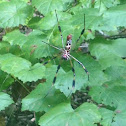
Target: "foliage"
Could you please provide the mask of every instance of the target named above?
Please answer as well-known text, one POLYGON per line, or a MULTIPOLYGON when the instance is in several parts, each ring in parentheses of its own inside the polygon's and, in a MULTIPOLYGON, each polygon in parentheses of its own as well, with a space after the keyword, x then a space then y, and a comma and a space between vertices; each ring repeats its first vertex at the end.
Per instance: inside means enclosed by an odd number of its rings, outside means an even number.
POLYGON ((66 125, 73 126, 94 126, 98 125, 109 126, 116 126, 118 125, 125 126, 126 108, 125 106, 126 102, 125 94, 126 96, 126 38, 109 39, 109 36, 118 35, 126 31, 126 2, 123 0, 77 0, 76 2, 73 0, 32 0, 32 3, 28 0, 0 0, 0 26, 5 32, 0 43, 0 102, 1 100, 0 110, 5 110, 10 104, 18 102, 13 97, 13 92, 8 90, 15 85, 21 84, 28 92, 21 99, 22 104, 21 109, 23 111, 27 110, 36 112, 36 124, 43 126, 46 125, 51 126, 58 125, 62 126, 66 125), (66 37, 67 35, 72 34, 72 49, 71 54, 81 62, 82 62, 89 72, 90 76, 89 82, 87 75, 82 68, 76 61, 72 60, 75 70, 76 75, 75 80, 76 84, 74 89, 72 88, 73 74, 69 61, 62 61, 61 68, 58 73, 55 85, 52 88, 52 82, 56 72, 57 67, 60 62, 61 57, 59 51, 42 42, 43 41, 59 47, 60 49, 62 46, 61 37, 58 29, 58 25, 55 13, 56 9, 62 31, 64 43, 65 45, 66 37), (90 96, 90 100, 83 103, 74 110, 71 106, 71 93, 74 93, 78 90, 90 96), (83 54, 78 48, 85 39, 88 44, 89 52, 83 54), (84 33, 81 37, 79 43, 75 43, 84 27, 84 13, 85 15, 85 24, 86 28, 84 33), (55 56, 57 56, 57 58, 50 61, 46 66, 42 64, 55 56), (37 117, 37 112, 46 112, 41 114, 37 117), (27 32, 22 28, 28 28, 27 32), (36 87, 33 89, 31 85, 36 87), (47 97, 44 96, 48 93, 47 97))

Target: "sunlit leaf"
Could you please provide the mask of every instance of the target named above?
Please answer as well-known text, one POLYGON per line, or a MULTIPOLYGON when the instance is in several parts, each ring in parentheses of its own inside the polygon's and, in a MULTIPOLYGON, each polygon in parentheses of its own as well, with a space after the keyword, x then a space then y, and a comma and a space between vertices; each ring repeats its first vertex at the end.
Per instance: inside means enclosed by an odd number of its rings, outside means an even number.
POLYGON ((51 83, 40 83, 36 88, 35 90, 34 90, 27 96, 22 100, 22 110, 26 110, 38 112, 41 111, 48 111, 52 108, 58 104, 62 102, 67 101, 67 99, 61 92, 57 91, 53 88, 50 90, 51 86, 51 83), (48 95, 47 94, 48 92, 49 91, 50 91, 48 95), (48 96, 46 97, 45 97, 46 95, 48 96))
POLYGON ((43 116, 40 118, 39 123, 40 126, 55 126, 55 124, 62 126, 66 125, 73 126, 78 126, 76 125, 83 126, 94 126, 94 123, 98 123, 100 120, 100 115, 98 111, 98 109, 95 105, 87 103, 82 104, 82 105, 75 110, 73 110, 69 103, 62 103, 60 104, 54 108, 52 109, 43 116))
POLYGON ((30 81, 28 82, 37 81, 38 79, 42 79, 45 74, 44 75, 45 71, 45 67, 40 64, 39 63, 34 65, 35 66, 31 66, 31 63, 28 61, 24 59, 11 54, 4 54, 6 55, 1 55, 0 57, 0 61, 1 69, 9 74, 14 75, 16 77, 17 77, 24 82, 30 81))
POLYGON ((19 45, 21 48, 26 41, 26 36, 23 34, 18 30, 15 30, 5 35, 3 38, 4 41, 8 41, 11 45, 19 45))
MULTIPOLYGON (((114 48, 113 44, 114 46, 114 41, 108 40, 106 40, 102 38, 97 38, 91 42, 90 47, 90 51, 93 56, 95 56, 101 65, 103 69, 107 69, 106 68, 114 65, 115 66, 125 66, 126 64, 119 56, 117 53, 117 49, 115 48, 114 48)), ((115 41, 115 46, 117 42, 118 41, 115 41)))
POLYGON ((0 107, 0 111, 5 109, 6 106, 7 108, 10 104, 15 103, 13 101, 8 94, 1 92, 0 93, 0 103, 1 101, 0 107))
POLYGON ((0 27, 4 28, 8 27, 12 27, 19 26, 19 24, 24 24, 22 25, 26 24, 26 22, 33 14, 33 8, 25 3, 25 2, 13 0, 14 1, 0 3, 0 27))
POLYGON ((126 112, 124 109, 123 111, 119 110, 115 110, 114 112, 108 109, 102 108, 100 108, 100 112, 102 116, 102 119, 100 124, 102 124, 104 126, 119 126, 117 125, 125 126, 126 121, 124 117, 126 116, 126 112))
POLYGON ((32 5, 35 6, 38 10, 39 11, 43 14, 45 15, 51 11, 57 10, 64 11, 69 7, 72 2, 75 2, 72 0, 63 0, 65 1, 61 0, 50 0, 46 1, 42 0, 39 0, 35 1, 37 0, 32 0, 32 5))

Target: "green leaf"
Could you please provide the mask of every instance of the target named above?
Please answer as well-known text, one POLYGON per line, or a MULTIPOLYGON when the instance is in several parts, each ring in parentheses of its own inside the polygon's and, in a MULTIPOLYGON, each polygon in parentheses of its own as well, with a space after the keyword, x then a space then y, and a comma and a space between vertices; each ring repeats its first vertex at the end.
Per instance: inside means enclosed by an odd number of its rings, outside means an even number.
POLYGON ((0 91, 7 89, 14 81, 14 79, 13 79, 7 74, 0 70, 0 91))
MULTIPOLYGON (((78 60, 83 63, 87 70, 88 70, 89 74, 89 82, 88 80, 88 76, 85 72, 81 65, 79 64, 75 61, 72 63, 74 63, 75 75, 76 75, 75 78, 75 86, 74 90, 72 86, 73 78, 73 74, 71 66, 70 68, 71 68, 69 72, 63 73, 60 75, 59 76, 60 70, 59 71, 55 85, 54 85, 56 89, 60 89, 60 91, 64 93, 67 96, 69 96, 71 92, 76 92, 74 91, 79 90, 83 87, 86 87, 88 85, 92 85, 90 86, 97 85, 101 85, 105 82, 107 81, 107 77, 106 76, 102 71, 101 66, 100 67, 99 63, 89 56, 85 55, 81 56, 83 55, 80 53, 73 53, 73 55, 75 58, 76 56, 78 60)), ((68 61, 62 61, 66 63, 61 64, 62 68, 64 65, 65 67, 69 64, 70 66, 70 62, 68 61)))
POLYGON ((105 70, 105 73, 108 77, 110 82, 108 83, 114 83, 116 85, 120 85, 118 84, 125 86, 126 78, 125 79, 126 73, 126 66, 121 66, 115 67, 117 66, 112 66, 108 68, 105 70))
POLYGON ((126 111, 124 110, 122 111, 118 110, 114 111, 114 112, 105 108, 100 108, 99 110, 102 116, 102 119, 100 124, 104 126, 117 126, 122 125, 120 126, 125 126, 126 122, 125 118, 126 114, 126 111))
POLYGON ((103 21, 100 27, 100 29, 104 30, 111 31, 117 30, 117 27, 122 26, 124 26, 125 28, 126 24, 126 12, 124 11, 126 6, 126 4, 122 5, 121 5, 114 7, 112 7, 105 12, 104 11, 103 17, 103 21))
POLYGON ((8 94, 1 92, 0 93, 0 103, 1 101, 0 107, 0 111, 5 109, 6 106, 7 108, 10 104, 15 103, 13 101, 8 94))
POLYGON ((4 41, 8 41, 10 44, 11 45, 19 45, 21 48, 26 41, 26 36, 23 34, 18 30, 15 30, 11 32, 6 34, 3 38, 4 41))
MULTIPOLYGON (((57 12, 58 17, 59 19, 59 23, 61 27, 63 36, 64 44, 65 46, 66 38, 69 34, 73 34, 72 35, 73 44, 76 44, 76 41, 80 35, 82 30, 84 26, 84 13, 85 11, 86 30, 89 29, 94 30, 99 29, 99 26, 98 26, 101 22, 102 17, 99 15, 98 10, 99 9, 94 9, 88 8, 90 9, 77 9, 76 11, 72 10, 71 12, 73 12, 76 14, 72 16, 72 15, 65 13, 57 12)), ((54 12, 53 12, 49 14, 39 22, 41 27, 40 27, 42 31, 51 29, 51 34, 49 31, 49 34, 46 32, 48 35, 49 42, 56 46, 58 46, 62 47, 60 34, 57 25, 54 24, 58 23, 56 21, 56 17, 54 12)), ((79 41, 82 41, 82 37, 81 40, 79 41)))
POLYGON ((28 57, 29 55, 29 57, 33 56, 34 58, 38 58, 38 59, 42 57, 52 56, 55 52, 56 54, 56 49, 53 48, 46 44, 41 41, 43 41, 47 42, 46 37, 41 31, 37 30, 33 30, 33 32, 32 32, 26 37, 26 41, 22 48, 22 51, 26 53, 24 54, 28 57))
POLYGON ((63 103, 59 104, 59 105, 52 109, 43 116, 40 118, 39 123, 40 126, 53 126, 58 125, 63 126, 67 125, 72 126, 78 126, 76 125, 83 126, 94 126, 94 123, 98 123, 100 121, 100 117, 101 117, 98 111, 98 108, 93 104, 85 103, 83 104, 75 110, 73 110, 69 103, 63 103))
POLYGON ((2 70, 10 74, 15 76, 16 77, 17 77, 24 82, 30 81, 28 82, 37 81, 38 79, 42 79, 45 74, 45 66, 42 66, 42 65, 38 63, 33 66, 30 65, 32 64, 28 61, 24 59, 11 54, 4 54, 6 55, 2 55, 0 56, 0 60, 1 70, 2 70))
POLYGON ((113 120, 114 116, 114 112, 108 109, 104 108, 100 108, 99 110, 102 117, 102 119, 100 123, 101 125, 106 126, 111 126, 111 124, 113 120))
MULTIPOLYGON (((57 23, 56 15, 55 11, 48 13, 46 16, 39 21, 38 25, 41 30, 49 30, 53 28, 57 23)), ((72 17, 71 14, 69 14, 65 12, 61 12, 57 11, 58 21, 64 21, 68 20, 72 17)), ((58 27, 57 25, 56 27, 58 27)))
POLYGON ((116 51, 118 51, 114 48, 113 44, 114 46, 114 41, 116 46, 117 41, 106 40, 102 38, 97 38, 92 41, 91 42, 89 47, 90 49, 91 55, 96 57, 100 64, 101 64, 102 68, 102 69, 106 69, 107 67, 114 66, 125 66, 126 64, 119 56, 116 51))
POLYGON ((1 70, 2 70, 8 73, 13 75, 13 74, 17 73, 22 70, 27 69, 31 66, 31 63, 28 61, 22 58, 16 56, 8 53, 9 54, 0 55, 0 60, 1 70))
POLYGON ((71 0, 63 0, 65 1, 61 0, 50 0, 46 1, 42 0, 39 0, 35 1, 37 0, 32 0, 32 5, 36 7, 38 11, 39 11, 43 14, 45 15, 51 11, 57 10, 61 11, 65 11, 70 5, 70 4, 75 1, 71 0))
POLYGON ((46 111, 46 112, 48 111, 55 106, 60 103, 63 102, 67 101, 66 97, 61 93, 58 91, 56 91, 53 87, 50 91, 51 85, 53 83, 48 83, 49 82, 45 83, 41 84, 43 83, 41 83, 37 86, 35 90, 34 90, 27 96, 22 100, 22 109, 23 111, 26 110, 38 112, 41 111, 46 111), (47 94, 49 91, 49 94, 47 95, 47 94), (48 96, 47 97, 45 97, 46 95, 48 96))
MULTIPOLYGON (((18 49, 22 50, 23 53, 22 54, 27 57, 41 58, 42 57, 52 56, 52 55, 55 51, 56 50, 51 47, 50 49, 49 45, 48 45, 44 43, 42 43, 42 39, 43 41, 47 41, 46 38, 46 37, 42 32, 38 30, 34 30, 26 36, 23 34, 18 30, 15 30, 7 34, 3 37, 3 40, 7 41, 12 45, 18 45, 21 47, 18 49)), ((3 48, 2 43, 1 45, 2 47, 0 48, 3 48)))
POLYGON ((27 21, 27 20, 31 18, 33 14, 33 10, 31 6, 27 5, 25 2, 13 0, 14 1, 0 3, 0 27, 4 28, 8 27, 12 27, 19 26, 19 24, 25 25, 27 21))
POLYGON ((125 99, 126 91, 126 86, 117 86, 105 85, 103 86, 93 86, 90 91, 89 94, 95 102, 100 103, 111 106, 112 107, 118 108, 119 109, 123 109, 125 108, 124 104, 126 104, 126 97, 125 99))
POLYGON ((119 0, 97 0, 95 3, 95 7, 97 5, 98 6, 99 4, 99 9, 103 3, 105 7, 108 8, 115 6, 121 3, 120 2, 119 0))
POLYGON ((126 39, 116 39, 118 40, 113 40, 112 42, 112 46, 118 56, 119 55, 121 57, 126 57, 126 41, 125 43, 126 39))
POLYGON ((43 65, 38 63, 36 64, 33 66, 32 66, 28 69, 24 69, 14 75, 17 77, 18 77, 18 79, 22 80, 24 83, 29 81, 30 82, 39 80, 37 79, 42 79, 42 78, 45 74, 45 66, 41 66, 43 65))
POLYGON ((126 66, 124 67, 120 67, 112 66, 114 67, 107 68, 105 72, 106 76, 107 75, 109 79, 110 80, 106 82, 101 86, 92 86, 91 91, 90 89, 89 94, 95 102, 100 103, 111 106, 112 107, 114 107, 120 109, 120 110, 125 109, 124 103, 125 105, 126 101, 125 97, 126 87, 125 85, 126 81, 126 66))

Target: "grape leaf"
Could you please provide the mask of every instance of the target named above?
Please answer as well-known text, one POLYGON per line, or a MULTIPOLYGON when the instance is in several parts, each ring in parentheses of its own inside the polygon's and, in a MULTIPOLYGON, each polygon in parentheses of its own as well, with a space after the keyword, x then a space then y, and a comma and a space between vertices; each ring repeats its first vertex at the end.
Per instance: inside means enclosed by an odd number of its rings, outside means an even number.
POLYGON ((107 85, 107 86, 105 85, 103 86, 93 86, 89 93, 89 94, 92 98, 94 100, 98 103, 100 103, 111 106, 112 107, 118 108, 119 109, 123 109, 125 108, 124 104, 126 104, 126 97, 125 99, 126 91, 126 86, 113 86, 109 85, 111 86, 107 85))
MULTIPOLYGON (((57 23, 56 15, 55 11, 48 13, 46 16, 39 21, 38 26, 41 28, 39 29, 45 30, 49 30, 53 28, 57 23)), ((65 12, 61 12, 57 11, 58 21, 63 21, 64 19, 64 21, 68 20, 72 17, 71 14, 69 14, 65 12)))
POLYGON ((0 55, 0 60, 1 70, 2 70, 10 74, 14 74, 19 72, 20 71, 24 69, 28 69, 30 67, 31 63, 28 61, 22 58, 16 56, 8 53, 9 54, 0 55))
POLYGON ((114 85, 118 84, 116 85, 121 85, 125 86, 125 80, 126 82, 125 78, 126 79, 125 75, 126 77, 126 66, 121 66, 115 67, 117 66, 112 66, 110 67, 105 70, 105 73, 108 77, 110 82, 108 83, 114 83, 114 85))
POLYGON ((122 26, 124 26, 125 28, 126 24, 126 12, 124 11, 126 8, 126 4, 122 5, 117 5, 119 6, 109 8, 105 13, 104 11, 103 17, 103 21, 99 29, 108 31, 112 31, 117 30, 117 27, 122 26))
POLYGON ((0 60, 1 70, 2 70, 10 74, 15 76, 16 77, 17 77, 24 82, 30 81, 29 82, 33 81, 37 81, 37 80, 42 78, 44 75, 45 71, 45 67, 40 64, 39 63, 34 65, 35 66, 31 66, 31 62, 28 61, 24 59, 11 54, 4 54, 6 55, 2 55, 0 56, 0 60))
POLYGON ((103 69, 106 69, 107 67, 114 66, 125 66, 126 64, 118 55, 116 51, 115 50, 114 46, 113 45, 114 41, 108 40, 106 40, 102 38, 97 38, 92 41, 91 42, 89 47, 90 49, 91 55, 95 56, 101 65, 103 69))
POLYGON ((78 126, 76 125, 83 126, 94 126, 94 123, 98 123, 99 122, 101 117, 98 111, 98 109, 94 104, 86 103, 83 104, 75 110, 73 110, 69 103, 62 103, 56 106, 56 107, 52 109, 43 116, 40 118, 39 123, 40 126, 55 126, 56 124, 62 126, 66 125, 73 126, 78 126))
POLYGON ((19 24, 21 24, 25 25, 27 20, 31 18, 33 14, 33 8, 25 3, 26 2, 20 1, 12 0, 14 1, 0 3, 0 27, 4 28, 8 27, 12 27, 19 26, 19 24))
POLYGON ((0 111, 5 109, 5 107, 7 107, 11 104, 15 102, 10 98, 11 97, 7 94, 2 92, 0 92, 0 100, 1 102, 0 107, 0 111))
POLYGON ((18 79, 22 80, 24 83, 29 81, 30 82, 39 80, 37 79, 42 79, 42 78, 45 74, 45 67, 38 63, 36 64, 33 66, 32 66, 28 69, 24 69, 20 71, 17 73, 15 73, 15 76, 19 78, 18 79))
POLYGON ((46 1, 42 0, 39 0, 35 1, 37 0, 32 0, 32 5, 36 7, 38 11, 39 11, 43 14, 45 15, 51 11, 57 10, 64 11, 68 8, 73 1, 74 0, 50 0, 46 1))
POLYGON ((125 82, 126 84, 126 66, 121 66, 119 67, 113 66, 111 67, 106 69, 105 74, 108 76, 109 80, 110 81, 106 81, 102 86, 93 86, 90 91, 89 94, 91 95, 92 99, 99 103, 103 103, 103 104, 111 106, 117 108, 121 110, 125 108, 125 106, 124 105, 126 101, 125 97, 126 87, 125 82))
POLYGON ((114 112, 105 108, 100 108, 99 110, 102 116, 102 119, 100 124, 102 124, 104 126, 119 126, 117 125, 125 126, 126 122, 125 118, 126 114, 126 112, 124 109, 123 111, 115 110, 114 112))
POLYGON ((97 7, 99 4, 99 9, 101 5, 104 4, 105 7, 108 8, 115 6, 121 3, 120 2, 119 0, 97 0, 95 3, 95 8, 97 4, 97 7))
POLYGON ((101 125, 106 126, 111 126, 112 121, 114 116, 114 112, 108 109, 104 108, 100 108, 99 111, 102 117, 102 119, 100 123, 101 125))
POLYGON ((26 36, 23 34, 18 30, 15 30, 7 34, 3 37, 3 40, 7 41, 12 45, 19 45, 20 47, 19 51, 20 50, 22 50, 22 55, 24 55, 24 57, 28 59, 32 57, 35 58, 39 58, 43 57, 52 56, 53 53, 56 53, 56 50, 51 47, 52 48, 48 47, 50 46, 44 43, 42 43, 42 39, 43 41, 47 41, 46 39, 47 35, 46 37, 42 32, 43 31, 37 30, 33 30, 30 34, 26 36))
POLYGON ((126 42, 125 44, 126 39, 116 39, 118 40, 113 40, 112 43, 112 48, 115 50, 116 54, 120 56, 121 57, 126 57, 126 49, 125 51, 126 47, 126 42))
POLYGON ((14 81, 14 79, 9 76, 9 75, 0 70, 0 78, 1 76, 0 83, 0 91, 7 89, 14 81))
POLYGON ((33 56, 35 58, 39 58, 43 57, 52 56, 52 54, 56 53, 56 49, 55 49, 44 43, 41 41, 44 41, 48 43, 46 39, 47 35, 46 37, 44 34, 43 35, 41 31, 37 30, 33 30, 33 32, 32 32, 27 36, 26 41, 22 48, 23 52, 25 52, 26 56, 30 56, 29 57, 33 56))
POLYGON ((26 41, 26 36, 23 34, 18 30, 15 30, 11 32, 6 34, 3 38, 4 41, 8 41, 10 44, 11 45, 19 45, 21 48, 26 41))
MULTIPOLYGON (((60 76, 58 73, 57 77, 57 80, 54 86, 55 86, 56 89, 60 89, 60 91, 64 93, 66 96, 70 95, 70 92, 75 92, 76 90, 80 90, 82 87, 86 87, 88 85, 92 85, 90 86, 97 85, 101 85, 105 82, 107 81, 107 77, 106 76, 102 71, 101 67, 98 62, 94 60, 89 56, 86 55, 82 56, 81 53, 77 53, 74 55, 73 56, 77 57, 78 60, 83 63, 87 70, 88 70, 89 74, 89 82, 88 80, 88 76, 85 72, 81 65, 79 65, 75 60, 74 63, 74 67, 76 76, 75 77, 75 87, 73 91, 72 85, 73 79, 72 67, 70 71, 66 73, 62 73, 60 76)), ((66 67, 66 64, 70 64, 69 61, 64 61, 62 62, 66 62, 65 65, 66 67)), ((60 69, 59 72, 60 74, 60 69)), ((61 65, 62 67, 62 64, 61 65)))
POLYGON ((53 88, 50 90, 51 87, 51 83, 40 83, 36 88, 35 90, 34 90, 27 96, 22 100, 22 109, 23 111, 26 110, 38 112, 41 111, 46 111, 46 112, 48 111, 55 106, 60 103, 63 102, 67 101, 67 98, 60 92, 53 88), (48 92, 49 91, 50 91, 49 93, 48 95, 46 94, 48 93, 48 92), (48 96, 45 97, 46 95, 48 96))
MULTIPOLYGON (((79 9, 82 11, 78 11, 74 13, 76 14, 72 16, 72 15, 69 16, 68 14, 64 13, 62 14, 64 14, 63 18, 61 18, 62 19, 59 23, 61 27, 63 36, 64 44, 65 46, 66 37, 70 34, 72 34, 72 37, 73 43, 76 43, 76 41, 80 35, 82 30, 84 27, 84 13, 85 11, 86 31, 87 29, 96 30, 97 28, 99 29, 98 25, 102 22, 101 21, 102 17, 99 15, 98 10, 99 9, 79 9)), ((45 30, 46 28, 46 30, 52 28, 51 30, 52 32, 51 31, 51 36, 48 38, 50 42, 51 43, 56 46, 60 46, 60 47, 62 46, 61 42, 61 38, 59 32, 58 27, 56 24, 55 27, 53 27, 56 22, 56 16, 53 16, 54 14, 55 15, 53 11, 50 15, 48 13, 47 19, 46 16, 44 20, 44 18, 40 21, 42 28, 41 26, 41 30, 45 30), (53 19, 54 21, 52 24, 53 19), (53 17, 49 16, 52 15, 52 16, 53 17), (46 24, 45 22, 46 20, 46 24)), ((60 20, 61 15, 62 13, 57 12, 59 13, 57 13, 60 20)), ((82 39, 81 37, 81 39, 80 42, 82 39)))

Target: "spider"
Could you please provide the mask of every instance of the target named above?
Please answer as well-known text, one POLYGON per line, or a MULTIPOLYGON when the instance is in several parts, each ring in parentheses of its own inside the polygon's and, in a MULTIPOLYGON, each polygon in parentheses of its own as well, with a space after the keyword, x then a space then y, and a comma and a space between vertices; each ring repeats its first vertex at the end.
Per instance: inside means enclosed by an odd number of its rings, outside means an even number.
MULTIPOLYGON (((62 52, 62 54, 61 58, 65 60, 70 60, 71 68, 72 66, 73 78, 72 87, 74 90, 75 86, 75 70, 72 63, 71 58, 78 62, 82 67, 88 76, 88 81, 89 79, 89 74, 87 70, 83 64, 83 63, 80 62, 80 61, 70 54, 72 42, 72 36, 70 33, 67 37, 66 46, 64 47, 63 37, 61 30, 60 24, 59 23, 57 13, 55 9, 55 13, 58 25, 58 30, 59 30, 62 42, 62 45, 63 47, 61 48, 54 46, 44 41, 41 41, 46 44, 47 44, 52 47, 60 51, 61 54, 62 52)), ((57 75, 59 71, 60 67, 60 63, 57 67, 56 73, 52 83, 52 85, 53 87, 56 81, 57 75)), ((83 28, 79 37, 76 41, 77 42, 79 41, 81 37, 84 33, 85 29, 85 13, 84 16, 84 28, 83 28)), ((45 61, 44 65, 48 63, 50 60, 46 62, 45 61)), ((57 57, 53 57, 51 60, 56 58, 57 57)))

